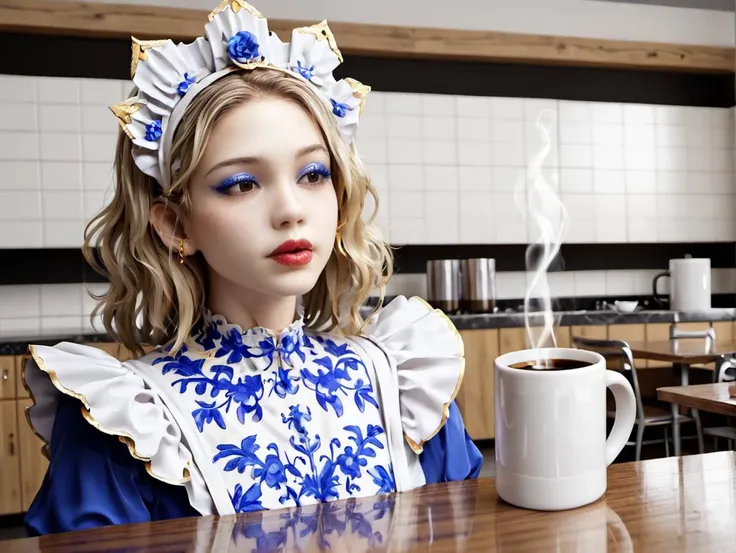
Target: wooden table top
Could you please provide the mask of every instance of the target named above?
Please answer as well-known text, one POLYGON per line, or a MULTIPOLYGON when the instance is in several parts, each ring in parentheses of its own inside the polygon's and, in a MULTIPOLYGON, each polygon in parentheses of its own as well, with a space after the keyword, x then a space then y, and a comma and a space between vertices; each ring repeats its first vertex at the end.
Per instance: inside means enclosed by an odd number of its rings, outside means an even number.
POLYGON ((309 552, 430 551, 434 552, 473 551, 512 553, 608 553, 631 552, 662 553, 736 551, 736 454, 729 452, 666 458, 610 466, 607 495, 594 504, 576 510, 548 513, 520 510, 498 500, 493 479, 427 486, 408 493, 278 511, 267 511, 229 517, 203 517, 108 528, 1 543, 3 553, 37 552, 50 553, 79 553, 105 551, 145 552, 243 552, 294 551, 309 552))
POLYGON ((659 400, 677 404, 681 406, 729 416, 736 416, 736 398, 731 397, 729 391, 730 383, 715 383, 683 386, 665 387, 657 389, 657 395, 659 400))
POLYGON ((722 355, 736 353, 736 341, 717 342, 712 348, 708 348, 704 339, 678 339, 680 340, 642 341, 633 341, 627 342, 635 358, 657 360, 673 363, 694 364, 702 364, 714 362, 722 355))

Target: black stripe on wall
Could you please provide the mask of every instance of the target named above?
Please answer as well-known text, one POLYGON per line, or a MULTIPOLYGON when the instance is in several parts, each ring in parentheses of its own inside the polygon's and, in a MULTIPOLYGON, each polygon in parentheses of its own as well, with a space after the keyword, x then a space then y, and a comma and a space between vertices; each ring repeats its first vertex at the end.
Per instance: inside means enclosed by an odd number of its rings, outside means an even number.
MULTIPOLYGON (((398 59, 351 56, 336 70, 336 77, 351 76, 370 85, 377 91, 536 98, 590 101, 642 103, 712 107, 733 107, 736 103, 736 85, 733 74, 706 74, 614 69, 434 60, 398 59)), ((130 43, 125 40, 0 33, 0 51, 5 53, 0 59, 0 73, 10 74, 67 77, 129 79, 130 43)))
MULTIPOLYGON (((732 242, 675 244, 664 243, 648 244, 568 244, 563 246, 561 252, 552 265, 551 271, 667 269, 670 259, 681 258, 686 256, 710 258, 712 268, 736 268, 736 244, 732 242)), ((0 249, 0 285, 70 283, 95 283, 106 282, 106 278, 96 273, 85 261, 79 249, 0 249)), ((526 245, 414 245, 399 247, 394 251, 396 270, 400 273, 425 273, 427 260, 436 259, 495 258, 497 271, 525 271, 526 245)))

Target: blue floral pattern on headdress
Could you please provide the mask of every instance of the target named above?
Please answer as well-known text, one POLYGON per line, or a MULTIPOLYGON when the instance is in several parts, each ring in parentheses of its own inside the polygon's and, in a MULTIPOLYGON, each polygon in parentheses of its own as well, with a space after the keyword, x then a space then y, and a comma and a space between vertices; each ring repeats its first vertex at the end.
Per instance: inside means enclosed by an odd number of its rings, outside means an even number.
POLYGON ((136 95, 110 108, 133 143, 132 156, 139 169, 156 180, 167 191, 172 183, 171 139, 175 134, 190 100, 209 84, 237 69, 252 70, 258 67, 273 68, 307 81, 334 114, 340 135, 348 145, 353 141, 369 87, 351 78, 336 79, 333 73, 343 60, 334 36, 326 21, 292 30, 289 42, 284 42, 270 30, 266 18, 244 0, 223 0, 208 17, 203 35, 188 43, 176 43, 172 40, 133 40, 131 74, 137 90, 136 95), (155 118, 165 122, 166 132, 159 135, 157 125, 146 128, 155 118))
POLYGON ((297 69, 301 76, 307 80, 311 80, 315 69, 315 65, 311 65, 310 67, 303 65, 301 61, 297 61, 297 69))
POLYGON ((338 117, 345 117, 349 108, 347 104, 339 102, 331 98, 332 109, 333 113, 338 117))
POLYGON ((232 60, 238 63, 244 64, 252 61, 260 56, 260 49, 255 35, 247 31, 240 31, 228 40, 228 53, 232 60))
POLYGON ((146 130, 145 139, 150 142, 155 142, 159 140, 162 136, 163 132, 162 127, 162 122, 159 120, 155 120, 150 123, 146 125, 146 130))
POLYGON ((196 78, 192 76, 188 73, 184 73, 184 80, 178 85, 177 90, 179 96, 182 97, 187 93, 193 83, 194 84, 196 82, 196 78))

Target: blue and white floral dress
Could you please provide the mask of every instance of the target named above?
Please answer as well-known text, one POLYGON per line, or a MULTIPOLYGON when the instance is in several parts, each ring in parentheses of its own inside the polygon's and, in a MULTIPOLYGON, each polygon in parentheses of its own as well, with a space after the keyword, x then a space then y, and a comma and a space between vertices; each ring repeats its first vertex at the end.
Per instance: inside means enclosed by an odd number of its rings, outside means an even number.
POLYGON ((122 362, 95 348, 65 342, 53 347, 32 346, 23 377, 35 401, 28 418, 36 433, 49 445, 50 468, 25 521, 32 533, 48 533, 111 524, 148 521, 192 514, 225 514, 307 505, 327 501, 409 490, 427 483, 476 477, 482 458, 468 437, 454 401, 462 380, 464 364, 462 340, 448 318, 419 299, 399 297, 372 317, 360 337, 307 331, 300 318, 276 336, 261 327, 245 330, 209 313, 176 355, 163 348, 135 361, 122 362))

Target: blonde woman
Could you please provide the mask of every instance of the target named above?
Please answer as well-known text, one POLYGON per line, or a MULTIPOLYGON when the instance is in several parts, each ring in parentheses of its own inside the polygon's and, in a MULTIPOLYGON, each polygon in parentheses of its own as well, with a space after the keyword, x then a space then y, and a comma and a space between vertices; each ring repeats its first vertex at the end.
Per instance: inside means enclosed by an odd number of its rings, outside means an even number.
POLYGON ((450 320, 418 299, 397 298, 364 322, 359 309, 373 289, 382 289, 392 269, 390 250, 362 219, 366 196, 375 192, 352 144, 368 88, 353 79, 335 80, 331 74, 342 58, 326 23, 294 30, 288 45, 270 32, 263 15, 242 0, 226 0, 211 14, 204 36, 189 44, 133 41, 134 96, 111 109, 122 125, 116 161, 116 192, 111 204, 87 227, 87 254, 95 244, 112 286, 99 305, 107 331, 140 358, 123 363, 97 349, 69 343, 32 347, 23 373, 36 404, 28 411, 31 424, 49 446, 50 469, 25 521, 31 533, 41 534, 194 515, 225 514, 286 507, 408 490, 428 483, 477 477, 482 458, 468 437, 454 401, 463 376, 463 345, 450 320), (144 344, 158 347, 144 356, 144 344))

